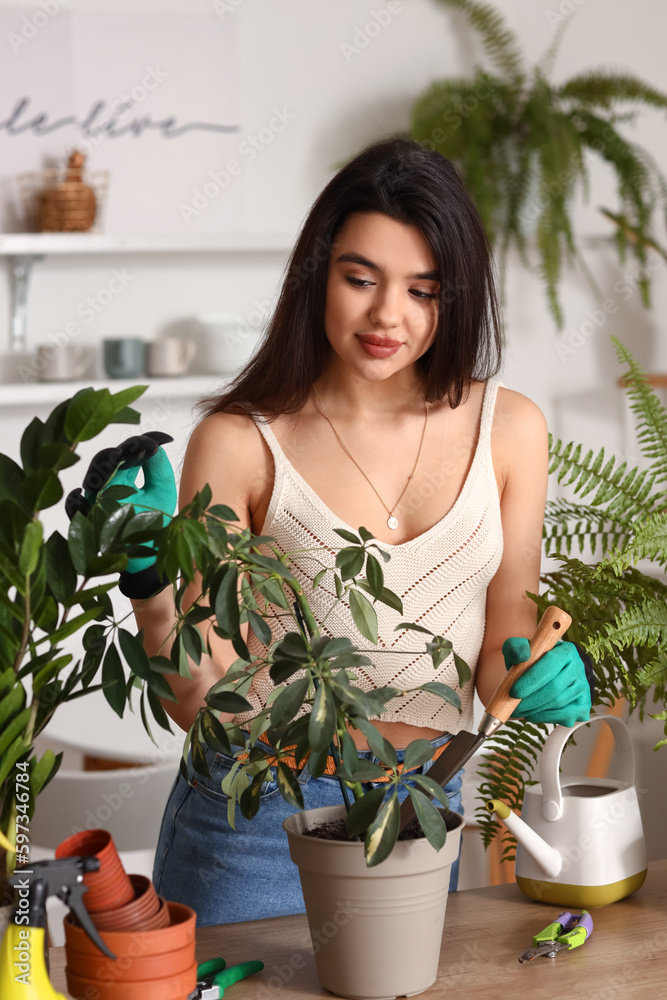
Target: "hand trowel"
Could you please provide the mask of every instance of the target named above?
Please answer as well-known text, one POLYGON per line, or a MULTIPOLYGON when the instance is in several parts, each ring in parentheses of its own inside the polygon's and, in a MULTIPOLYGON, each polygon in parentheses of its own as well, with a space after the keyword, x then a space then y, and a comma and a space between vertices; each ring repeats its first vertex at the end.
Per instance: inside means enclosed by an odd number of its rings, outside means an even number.
MULTIPOLYGON (((572 620, 568 614, 554 606, 546 609, 530 642, 531 654, 529 659, 511 668, 496 689, 487 707, 476 734, 465 731, 456 734, 429 770, 428 776, 444 787, 473 754, 486 738, 494 734, 508 719, 521 700, 510 697, 509 691, 515 681, 519 678, 564 635, 572 620)), ((416 814, 409 795, 402 803, 400 813, 400 831, 404 829, 416 814)))

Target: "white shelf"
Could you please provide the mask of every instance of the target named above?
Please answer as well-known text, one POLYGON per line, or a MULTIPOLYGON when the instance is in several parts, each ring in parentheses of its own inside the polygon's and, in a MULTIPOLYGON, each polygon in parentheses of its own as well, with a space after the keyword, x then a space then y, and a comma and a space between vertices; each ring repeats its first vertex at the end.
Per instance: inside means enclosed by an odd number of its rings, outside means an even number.
POLYGON ((230 380, 231 376, 221 374, 216 376, 208 375, 190 375, 181 377, 163 378, 138 377, 130 380, 123 379, 100 381, 67 381, 42 383, 0 384, 0 407, 32 406, 42 404, 54 405, 72 396, 82 388, 91 386, 96 389, 107 388, 113 393, 135 385, 148 385, 148 389, 133 405, 140 406, 143 399, 154 397, 165 397, 197 400, 220 390, 230 380))
POLYGON ((159 233, 153 234, 57 233, 18 233, 0 234, 0 255, 11 256, 34 254, 142 253, 256 253, 286 253, 293 240, 293 236, 275 233, 237 234, 185 232, 181 234, 159 233))

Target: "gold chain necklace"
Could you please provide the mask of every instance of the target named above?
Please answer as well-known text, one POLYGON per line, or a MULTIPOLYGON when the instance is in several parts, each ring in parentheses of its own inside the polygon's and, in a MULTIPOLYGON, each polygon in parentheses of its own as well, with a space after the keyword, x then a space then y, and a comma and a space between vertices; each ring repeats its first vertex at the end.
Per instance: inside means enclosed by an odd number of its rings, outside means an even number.
POLYGON ((417 456, 411 473, 408 477, 406 484, 397 500, 391 509, 386 504, 369 478, 349 451, 338 433, 314 384, 312 386, 323 413, 341 447, 371 487, 388 514, 387 526, 394 531, 400 524, 392 512, 398 507, 410 484, 415 474, 421 453, 428 419, 428 407, 424 401, 424 408, 425 416, 417 456))

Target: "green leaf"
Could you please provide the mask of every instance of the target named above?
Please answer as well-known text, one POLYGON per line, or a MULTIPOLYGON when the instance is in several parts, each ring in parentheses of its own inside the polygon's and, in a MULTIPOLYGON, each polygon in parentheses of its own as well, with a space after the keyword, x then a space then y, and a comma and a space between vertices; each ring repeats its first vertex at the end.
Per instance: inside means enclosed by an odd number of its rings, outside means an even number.
POLYGON ((94 529, 92 523, 78 510, 70 523, 68 535, 68 546, 71 559, 75 569, 80 575, 85 575, 88 565, 96 555, 97 549, 94 529))
POLYGON ((242 814, 245 818, 249 820, 253 819, 259 809, 261 799, 260 797, 265 778, 265 772, 260 772, 254 778, 250 785, 244 791, 241 796, 239 801, 242 814))
POLYGON ((230 691, 220 691, 215 693, 209 692, 206 696, 206 702, 209 707, 222 712, 236 714, 243 713, 252 710, 252 706, 246 699, 236 692, 230 691))
POLYGON ((417 690, 423 690, 439 696, 444 700, 456 708, 461 709, 461 703, 459 695, 449 686, 443 683, 434 681, 435 682, 427 682, 418 686, 417 690))
POLYGON ((70 442, 75 443, 91 439, 99 434, 111 421, 117 409, 107 388, 99 390, 85 389, 75 395, 69 404, 65 418, 64 429, 66 435, 70 442))
POLYGON ((248 609, 247 614, 250 626, 257 637, 264 645, 269 646, 272 640, 272 635, 270 627, 264 618, 255 611, 248 609))
POLYGON ((278 643, 275 649, 275 653, 276 657, 295 660, 301 663, 308 663, 311 659, 311 652, 302 634, 298 632, 292 632, 285 635, 283 639, 278 643))
POLYGON ((122 719, 126 701, 126 682, 119 654, 115 646, 111 644, 108 648, 105 655, 102 668, 102 682, 104 686, 104 696, 111 707, 122 719))
POLYGON ((24 707, 26 699, 25 691, 21 683, 17 683, 0 702, 0 732, 2 732, 11 719, 15 717, 24 707))
POLYGON ((337 553, 335 564, 340 571, 343 580, 352 579, 360 573, 363 567, 365 556, 364 550, 360 548, 344 548, 337 553))
POLYGON ((100 612, 100 608, 96 606, 88 609, 62 625, 49 636, 49 640, 52 644, 56 644, 79 630, 85 624, 98 616, 100 612))
POLYGON ((404 761, 404 772, 417 768, 432 758, 434 752, 432 744, 428 740, 418 739, 411 742, 405 750, 404 761))
MULTIPOLYGON (((385 764, 392 767, 396 767, 398 762, 397 756, 393 746, 388 740, 384 738, 373 724, 365 720, 357 720, 356 725, 364 735, 370 749, 376 757, 385 764)), ((432 755, 432 748, 429 742, 429 746, 432 755)))
POLYGON ((326 567, 319 571, 315 576, 313 580, 312 587, 313 590, 317 589, 317 588, 325 576, 328 571, 326 567))
POLYGON ((240 616, 238 604, 238 575, 236 567, 229 565, 221 578, 215 601, 214 610, 218 625, 225 634, 226 638, 230 639, 238 632, 240 621, 240 616))
POLYGON ((23 734, 20 734, 14 741, 7 750, 0 760, 0 787, 2 787, 11 770, 14 766, 16 762, 29 748, 25 741, 23 734))
MULTIPOLYGON (((359 545, 361 540, 360 537, 349 531, 345 529, 338 528, 334 528, 333 531, 346 541, 350 542, 355 545, 359 545)), ((348 551, 347 549, 342 551, 348 551)))
POLYGON ((30 781, 31 791, 34 797, 37 797, 55 775, 59 769, 63 755, 62 751, 56 755, 50 748, 47 748, 41 757, 33 765, 30 772, 30 781))
POLYGON ((453 654, 458 676, 459 686, 462 687, 472 679, 472 673, 466 662, 455 652, 453 654))
POLYGON ((304 802, 301 787, 294 774, 293 770, 285 763, 279 761, 276 768, 276 778, 279 789, 284 799, 296 809, 304 809, 304 802))
POLYGON ((374 539, 372 533, 362 526, 357 530, 359 530, 359 534, 363 542, 365 543, 374 539))
POLYGON ((202 654, 204 651, 203 638, 199 630, 194 625, 186 624, 182 628, 181 633, 183 644, 187 654, 196 664, 200 664, 202 654))
POLYGON ((335 706, 327 688, 324 684, 320 684, 316 692, 312 710, 309 717, 308 732, 308 738, 311 748, 316 751, 321 750, 328 746, 332 739, 335 731, 336 721, 335 706))
POLYGON ((56 601, 62 602, 74 592, 77 581, 76 572, 72 564, 67 540, 58 531, 54 531, 45 543, 46 555, 46 564, 49 587, 56 601))
POLYGON ((118 639, 121 650, 126 661, 132 672, 144 680, 148 680, 151 676, 151 672, 148 657, 143 646, 134 635, 125 629, 119 627, 118 632, 118 639))
POLYGON ((23 734, 26 726, 31 715, 31 711, 30 707, 26 707, 5 726, 0 733, 0 759, 12 742, 19 734, 23 734))
POLYGON ((301 669, 303 669, 303 665, 299 662, 294 660, 275 660, 271 666, 269 672, 271 679, 275 685, 282 684, 287 680, 295 673, 301 669))
POLYGON ((173 733, 170 723, 169 718, 161 703, 158 693, 151 687, 146 687, 146 692, 153 716, 162 729, 170 733, 173 733))
POLYGON ((62 442, 52 442, 54 443, 43 444, 38 450, 36 456, 37 462, 41 467, 50 469, 55 472, 70 467, 80 461, 80 456, 75 453, 68 445, 62 442))
POLYGON ((0 500, 9 499, 16 499, 22 495, 22 484, 24 476, 23 471, 19 465, 6 455, 0 453, 0 500))
POLYGON ((406 622, 402 622, 395 627, 395 631, 406 629, 423 633, 431 636, 433 635, 432 631, 422 626, 418 625, 414 623, 406 622))
POLYGON ((400 812, 398 796, 395 791, 389 799, 385 801, 368 830, 365 841, 365 854, 367 866, 373 867, 379 864, 389 856, 397 840, 400 822, 400 812))
POLYGON ((445 845, 447 830, 443 815, 434 805, 431 799, 415 788, 409 788, 409 794, 419 823, 430 844, 438 851, 445 845))
POLYGON ((280 584, 276 580, 268 579, 262 582, 257 588, 259 592, 263 594, 268 601, 286 610, 290 609, 286 596, 280 584))
POLYGON ((19 555, 19 569, 22 574, 29 576, 33 573, 37 566, 41 546, 43 538, 43 531, 41 521, 31 521, 26 527, 19 555))
POLYGON ((202 730, 207 744, 211 749, 228 756, 232 756, 232 748, 228 737, 224 727, 214 713, 208 710, 203 710, 201 718, 202 730))
POLYGON ((367 579, 373 595, 377 598, 381 597, 384 585, 384 576, 383 571, 379 563, 375 557, 369 554, 367 557, 366 568, 367 579))
POLYGON ((365 834, 371 824, 375 819, 385 797, 386 787, 375 787, 354 802, 347 815, 346 822, 346 829, 349 836, 354 837, 361 834, 365 834))
POLYGON ((224 521, 231 522, 239 521, 238 515, 228 506, 221 504, 217 504, 209 508, 208 513, 224 521))
MULTIPOLYGON (((139 385, 126 388, 115 393, 111 394, 111 401, 114 413, 114 422, 118 422, 117 419, 119 414, 138 398, 148 389, 148 385, 139 385)), ((141 415, 136 411, 132 411, 139 419, 141 415)), ((121 421, 125 423, 131 421, 121 421)))
POLYGON ((271 711, 271 725, 277 729, 282 727, 291 721, 301 707, 308 690, 310 680, 306 677, 293 682, 280 693, 273 705, 271 711))
POLYGON ((27 475, 23 481, 22 492, 23 497, 29 509, 35 511, 47 509, 60 501, 63 495, 63 489, 57 474, 51 470, 40 469, 27 475))
POLYGON ((409 775, 410 780, 433 796, 442 804, 445 809, 449 809, 449 800, 442 786, 428 775, 409 775))
POLYGON ((377 615, 373 607, 366 597, 357 590, 351 590, 349 594, 349 600, 351 613, 355 624, 360 633, 372 643, 377 644, 378 639, 377 634, 377 615))

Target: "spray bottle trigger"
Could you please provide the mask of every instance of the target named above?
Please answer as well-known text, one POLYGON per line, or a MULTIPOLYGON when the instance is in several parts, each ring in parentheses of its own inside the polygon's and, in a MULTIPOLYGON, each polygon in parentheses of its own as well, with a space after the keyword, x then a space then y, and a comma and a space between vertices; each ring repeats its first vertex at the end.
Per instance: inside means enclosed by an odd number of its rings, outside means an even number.
POLYGON ((83 902, 83 894, 87 891, 87 887, 80 882, 75 885, 63 887, 63 891, 57 894, 61 899, 71 910, 89 937, 101 951, 111 959, 115 960, 116 956, 108 947, 102 939, 89 914, 83 902))

